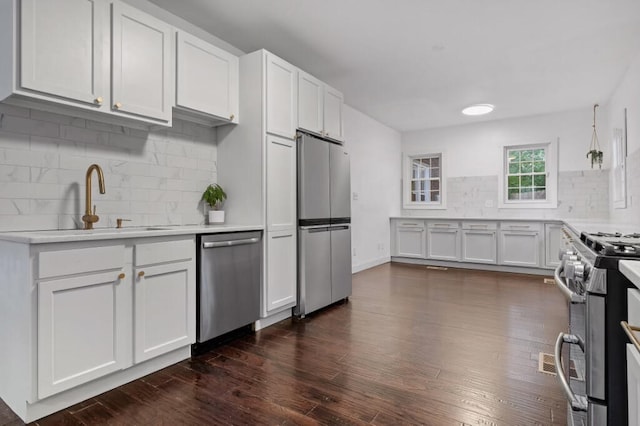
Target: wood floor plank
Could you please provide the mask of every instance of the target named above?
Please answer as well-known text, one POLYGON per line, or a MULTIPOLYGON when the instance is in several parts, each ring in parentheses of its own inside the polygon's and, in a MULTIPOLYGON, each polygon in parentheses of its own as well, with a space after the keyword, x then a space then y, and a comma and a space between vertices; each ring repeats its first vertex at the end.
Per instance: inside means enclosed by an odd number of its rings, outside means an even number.
MULTIPOLYGON (((253 334, 245 335, 194 357, 43 419, 37 424, 206 425, 308 424, 379 425, 561 425, 566 423, 566 401, 555 377, 537 372, 538 352, 551 353, 558 332, 567 328, 567 306, 561 295, 538 276, 452 269, 434 271, 418 265, 384 264, 353 276, 353 294, 347 303, 336 304, 301 319, 289 319, 253 334)), ((15 415, 0 401, 0 426, 20 424, 15 415)))

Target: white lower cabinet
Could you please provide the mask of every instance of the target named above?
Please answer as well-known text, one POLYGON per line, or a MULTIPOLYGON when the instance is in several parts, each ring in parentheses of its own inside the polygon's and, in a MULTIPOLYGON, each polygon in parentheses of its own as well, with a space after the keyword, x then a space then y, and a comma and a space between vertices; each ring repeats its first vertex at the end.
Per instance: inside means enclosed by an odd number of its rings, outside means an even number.
POLYGON ((541 248, 541 223, 503 222, 499 233, 499 263, 503 265, 531 267, 537 267, 541 266, 540 258, 541 248))
POLYGON ((425 224, 423 220, 402 220, 394 222, 394 228, 393 255, 399 257, 426 258, 426 247, 425 224))
POLYGON ((460 261, 460 241, 459 224, 456 222, 445 222, 439 221, 434 223, 428 223, 427 234, 427 241, 428 253, 427 257, 430 259, 456 261, 460 261))
POLYGON ((38 283, 38 390, 37 394, 40 399, 96 379, 128 366, 127 350, 131 349, 130 298, 130 280, 122 269, 113 271, 56 279, 38 283))
POLYGON ((640 353, 633 344, 627 344, 626 356, 627 360, 627 368, 628 408, 628 425, 636 425, 640 424, 640 353))
POLYGON ((476 263, 497 264, 497 222, 464 222, 462 233, 462 261, 467 262, 476 263))
POLYGON ((556 268, 560 263, 558 256, 561 248, 563 244, 562 239, 562 224, 548 223, 544 224, 545 234, 545 265, 549 268, 556 268))
POLYGON ((272 312, 287 307, 293 307, 297 299, 297 231, 293 229, 283 231, 271 232, 267 232, 266 264, 267 266, 266 276, 265 303, 262 305, 266 308, 265 316, 272 312))
POLYGON ((83 243, 88 246, 80 249, 69 243, 37 246, 37 267, 34 272, 37 288, 37 355, 37 399, 45 398, 189 345, 195 341, 195 236, 186 238, 169 238, 139 239, 127 245, 123 240, 118 241, 83 243))
POLYGON ((195 287, 189 284, 195 280, 195 266, 193 261, 184 261, 175 263, 147 266, 136 268, 134 278, 134 362, 141 362, 189 344, 195 342, 195 287))

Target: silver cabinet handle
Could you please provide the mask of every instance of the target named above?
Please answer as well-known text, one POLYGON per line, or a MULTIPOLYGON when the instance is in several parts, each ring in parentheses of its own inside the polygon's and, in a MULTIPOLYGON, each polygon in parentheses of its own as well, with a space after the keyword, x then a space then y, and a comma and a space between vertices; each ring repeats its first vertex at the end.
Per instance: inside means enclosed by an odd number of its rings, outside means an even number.
POLYGON ((578 304, 584 304, 586 301, 586 297, 578 294, 570 290, 560 275, 564 269, 564 265, 562 264, 555 268, 554 275, 554 280, 557 286, 563 294, 571 303, 578 304))
POLYGON ((435 223, 434 226, 437 227, 450 227, 451 225, 452 224, 442 223, 435 223))
POLYGON ((509 228, 516 229, 527 229, 531 227, 530 225, 508 225, 509 228))
POLYGON ((401 223, 401 226, 422 226, 421 224, 415 223, 401 223))
POLYGON ((471 223, 470 228, 483 229, 487 229, 488 227, 488 225, 484 224, 472 224, 471 223))
POLYGON ((555 344, 554 352, 556 364, 557 375, 565 394, 570 403, 573 410, 576 411, 587 411, 588 405, 588 401, 586 397, 581 395, 576 395, 571 388, 566 378, 562 358, 562 348, 565 343, 575 344, 579 345, 584 352, 584 344, 581 339, 573 335, 566 334, 561 332, 558 337, 555 344))
POLYGON ((256 243, 260 241, 260 238, 254 238, 235 240, 224 241, 212 242, 203 242, 202 247, 206 249, 209 248, 213 248, 226 247, 256 243))

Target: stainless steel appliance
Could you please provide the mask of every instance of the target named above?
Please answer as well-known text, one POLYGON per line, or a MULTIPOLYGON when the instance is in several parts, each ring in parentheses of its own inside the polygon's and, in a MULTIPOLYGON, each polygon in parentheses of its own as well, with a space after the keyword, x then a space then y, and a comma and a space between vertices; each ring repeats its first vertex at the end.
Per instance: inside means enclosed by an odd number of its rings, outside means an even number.
POLYGON ((199 248, 197 254, 198 271, 197 284, 197 342, 202 343, 223 334, 247 325, 259 319, 260 313, 260 287, 262 254, 261 231, 198 235, 197 242, 199 248))
POLYGON ((294 314, 303 317, 307 314, 335 302, 350 297, 352 288, 351 273, 350 183, 349 155, 342 145, 304 133, 299 133, 298 142, 298 304, 294 309, 294 314))
POLYGON ((555 353, 558 377, 568 399, 568 425, 627 425, 627 401, 625 347, 626 337, 619 323, 627 318, 627 289, 633 285, 618 269, 619 259, 640 257, 640 235, 598 232, 577 234, 567 226, 563 230, 568 248, 561 252, 561 263, 555 272, 555 280, 558 287, 566 297, 569 305, 570 317, 569 333, 560 332, 556 342, 555 353), (585 380, 569 377, 569 363, 572 359, 576 369, 585 380), (565 344, 570 345, 570 351, 562 350, 565 344))

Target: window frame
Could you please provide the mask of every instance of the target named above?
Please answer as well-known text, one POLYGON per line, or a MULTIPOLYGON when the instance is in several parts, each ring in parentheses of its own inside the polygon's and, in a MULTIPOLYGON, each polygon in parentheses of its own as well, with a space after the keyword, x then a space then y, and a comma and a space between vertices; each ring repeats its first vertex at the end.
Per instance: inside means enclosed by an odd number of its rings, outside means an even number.
POLYGON ((444 163, 444 157, 443 153, 419 153, 403 153, 403 209, 446 209, 446 175, 445 173, 446 167, 444 163), (439 158, 440 167, 439 185, 440 197, 440 201, 428 201, 420 202, 411 200, 412 165, 414 159, 423 158, 435 158, 439 158))
POLYGON ((558 166, 558 145, 557 141, 552 141, 543 143, 525 143, 508 145, 502 147, 502 162, 501 170, 499 174, 499 186, 498 190, 499 200, 499 208, 557 208, 558 166), (546 200, 508 200, 508 167, 509 163, 508 152, 511 150, 528 150, 545 149, 545 187, 546 200))

